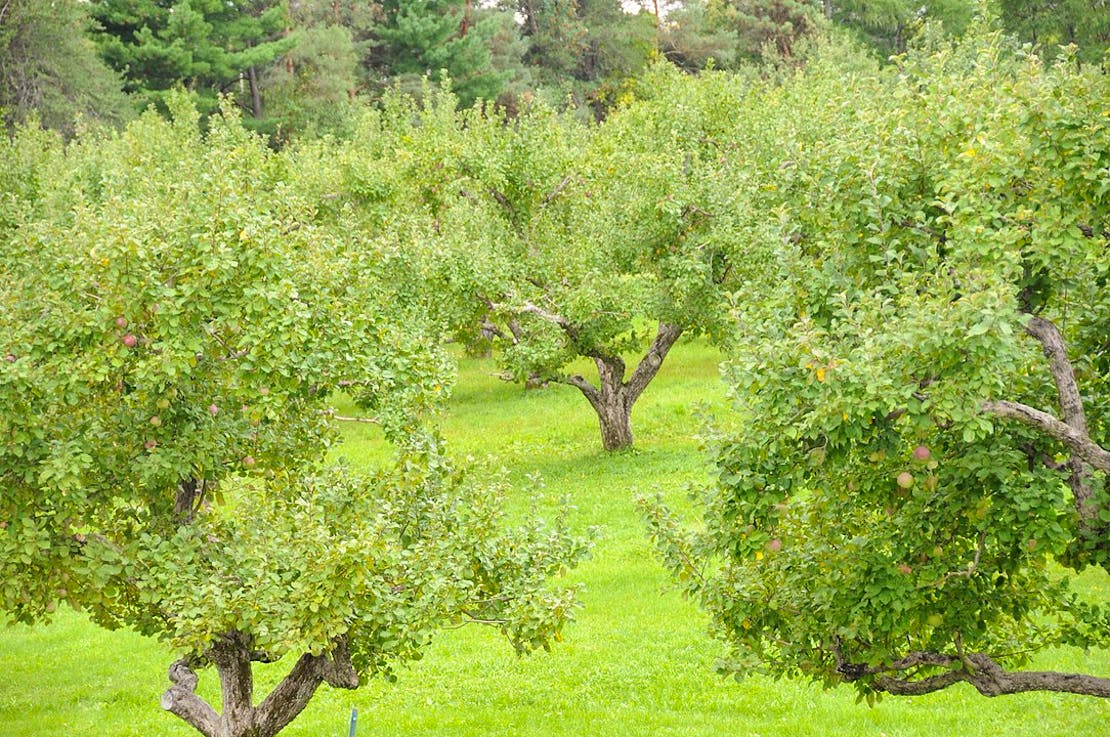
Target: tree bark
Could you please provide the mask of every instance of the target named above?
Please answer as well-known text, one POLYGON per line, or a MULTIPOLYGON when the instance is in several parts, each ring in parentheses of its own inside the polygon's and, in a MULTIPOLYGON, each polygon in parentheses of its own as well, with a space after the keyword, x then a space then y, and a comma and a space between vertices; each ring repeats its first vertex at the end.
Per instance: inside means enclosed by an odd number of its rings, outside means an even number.
POLYGON ((660 322, 655 339, 629 379, 625 381, 626 365, 621 357, 598 354, 593 356, 599 375, 599 386, 595 387, 583 377, 577 375, 564 377, 563 382, 579 388, 598 415, 603 448, 609 452, 632 447, 634 440, 631 424, 631 411, 634 404, 658 372, 668 352, 683 332, 682 328, 660 322))
POLYGON ((938 653, 919 652, 910 654, 893 662, 880 666, 840 663, 838 670, 848 682, 870 675, 876 675, 873 685, 875 689, 895 695, 917 696, 938 691, 960 682, 969 683, 982 694, 989 697, 1036 691, 1068 693, 1106 698, 1110 698, 1110 679, 1084 674, 1043 671, 1006 671, 988 655, 981 653, 970 654, 960 657, 938 653), (891 674, 923 667, 949 668, 942 673, 914 680, 901 678, 891 674))
POLYGON ((221 682, 222 713, 218 714, 210 705, 195 693, 198 677, 185 660, 177 661, 169 669, 169 679, 175 684, 163 694, 161 701, 162 708, 184 720, 206 737, 273 737, 301 713, 323 682, 338 688, 355 689, 360 683, 351 661, 345 638, 340 638, 331 653, 316 655, 308 653, 301 656, 288 674, 258 707, 253 705, 253 678, 252 661, 266 659, 264 654, 252 651, 250 635, 240 632, 231 632, 220 639, 208 652, 209 659, 215 666, 221 682))
POLYGON ((262 101, 256 68, 252 66, 247 70, 252 106, 252 115, 257 119, 261 119, 263 115, 263 110, 262 101))
POLYGON ((1090 438, 1081 394, 1062 334, 1053 322, 1033 314, 1025 326, 1026 332, 1040 342, 1056 387, 1062 420, 1051 414, 1023 404, 1009 401, 988 401, 983 404, 984 411, 1006 419, 1012 419, 1037 428, 1068 446, 1073 454, 1067 464, 1069 475, 1068 482, 1073 494, 1074 503, 1084 524, 1091 526, 1097 523, 1099 512, 1090 484, 1091 468, 1110 473, 1110 451, 1102 447, 1090 438))

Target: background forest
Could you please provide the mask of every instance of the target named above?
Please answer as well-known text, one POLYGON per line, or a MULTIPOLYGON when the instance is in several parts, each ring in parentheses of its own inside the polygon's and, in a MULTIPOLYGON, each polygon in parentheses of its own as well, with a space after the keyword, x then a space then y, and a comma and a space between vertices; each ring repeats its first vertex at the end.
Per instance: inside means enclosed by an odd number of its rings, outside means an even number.
MULTIPOLYGON (((76 124, 120 124, 152 104, 165 111, 165 94, 183 86, 205 115, 214 111, 218 95, 233 95, 251 128, 269 134, 275 142, 321 134, 350 135, 354 108, 377 100, 393 86, 420 95, 422 79, 449 79, 463 106, 489 100, 511 112, 534 98, 599 119, 630 94, 633 81, 661 57, 692 73, 704 68, 732 69, 758 62, 773 66, 803 64, 809 37, 831 29, 856 39, 881 60, 900 51, 926 18, 940 22, 949 33, 961 33, 973 16, 975 0, 687 0, 383 0, 1 0, 0 7, 0 111, 9 127, 33 116, 44 125, 71 135, 76 124)), ((1103 0, 994 0, 994 9, 1006 30, 1022 40, 1049 48, 1076 43, 1079 59, 1098 64, 1110 35, 1110 6, 1103 0)))

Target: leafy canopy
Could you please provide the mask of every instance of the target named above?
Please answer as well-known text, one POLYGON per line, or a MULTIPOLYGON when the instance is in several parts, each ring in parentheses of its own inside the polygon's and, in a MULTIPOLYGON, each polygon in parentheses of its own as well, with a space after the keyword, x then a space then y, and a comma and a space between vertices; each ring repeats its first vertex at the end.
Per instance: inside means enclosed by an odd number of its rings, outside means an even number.
MULTIPOLYGON (((1104 76, 1030 55, 981 27, 967 43, 926 45, 882 73, 824 61, 785 83, 755 89, 738 116, 737 156, 755 171, 743 197, 764 218, 736 231, 748 256, 742 263, 747 287, 733 296, 733 347, 724 371, 737 413, 711 440, 718 478, 704 494, 704 530, 686 533, 662 506, 645 505, 663 559, 712 616, 715 631, 731 648, 724 669, 740 674, 757 667, 832 683, 853 682, 862 692, 922 693, 966 680, 990 695, 1047 687, 1031 674, 1003 672, 1046 646, 1107 646, 1110 611, 1073 593, 1070 580, 1087 565, 1105 573, 1109 559, 1107 354, 1108 292, 1110 89, 1104 76)), ((1106 695, 1105 679, 1079 679, 1078 692, 1106 695)))

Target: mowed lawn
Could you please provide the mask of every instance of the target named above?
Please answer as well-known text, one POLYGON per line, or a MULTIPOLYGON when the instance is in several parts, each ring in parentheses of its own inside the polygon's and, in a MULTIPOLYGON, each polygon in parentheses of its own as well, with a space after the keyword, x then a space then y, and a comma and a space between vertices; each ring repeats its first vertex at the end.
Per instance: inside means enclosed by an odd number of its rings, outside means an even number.
MULTIPOLYGON (((549 510, 562 495, 573 499, 575 524, 602 528, 593 557, 570 576, 586 586, 578 619, 553 651, 519 659, 495 632, 471 626, 442 634, 423 660, 402 669, 397 684, 373 681, 354 693, 323 688, 308 709, 283 733, 292 737, 344 736, 351 709, 357 707, 359 737, 459 737, 483 735, 585 736, 594 735, 785 737, 840 735, 1008 735, 1092 737, 1110 734, 1110 703, 1083 697, 1040 694, 983 699, 968 686, 913 700, 888 698, 874 708, 855 704, 852 690, 824 691, 808 684, 754 676, 742 682, 720 679, 711 667, 722 648, 707 636, 706 618, 671 589, 651 552, 631 499, 638 493, 662 493, 677 507, 688 509, 686 486, 708 476, 696 439, 701 423, 697 403, 718 411, 726 405, 712 349, 696 344, 679 346, 633 412, 638 451, 613 455, 601 453, 595 417, 578 391, 562 386, 530 391, 497 380, 492 362, 466 358, 442 427, 452 453, 506 469, 518 487, 513 506, 549 510), (540 491, 529 477, 538 472, 544 481, 540 491)), ((104 633, 67 610, 51 626, 0 628, 0 737, 189 735, 196 733, 158 708, 170 655, 159 645, 126 632, 104 633)), ((377 462, 388 453, 372 424, 345 423, 345 442, 338 452, 356 466, 377 462)), ((1042 654, 1037 666, 1110 673, 1110 653, 1074 654, 1042 654)), ((1088 573, 1083 581, 1095 597, 1110 598, 1107 575, 1088 573)), ((203 672, 202 691, 211 699, 218 691, 212 672, 203 672)), ((280 664, 261 673, 259 694, 285 666, 280 664)))

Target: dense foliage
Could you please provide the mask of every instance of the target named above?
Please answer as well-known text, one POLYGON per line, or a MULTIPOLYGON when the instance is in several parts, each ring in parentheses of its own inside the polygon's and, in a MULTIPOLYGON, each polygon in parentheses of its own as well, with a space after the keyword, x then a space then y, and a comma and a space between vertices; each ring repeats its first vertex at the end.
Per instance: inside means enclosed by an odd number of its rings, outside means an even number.
POLYGON ((230 111, 202 138, 194 109, 173 99, 174 119, 145 115, 118 138, 81 138, 63 149, 53 137, 28 129, 4 144, 4 161, 18 162, 18 170, 2 180, 4 253, 0 265, 0 403, 6 408, 0 421, 0 608, 17 622, 40 622, 64 602, 106 627, 126 627, 166 640, 179 655, 162 705, 207 735, 274 735, 298 714, 321 682, 347 688, 420 654, 437 628, 469 621, 495 625, 522 651, 549 644, 576 606, 573 590, 548 588, 547 579, 581 557, 585 545, 560 522, 550 527, 534 520, 506 530, 500 499, 504 484, 455 470, 420 426, 422 417, 443 393, 444 363, 423 325, 389 302, 392 259, 372 231, 354 236, 317 214, 313 190, 290 182, 289 162, 244 130, 230 111), (371 477, 321 465, 332 436, 328 398, 341 385, 372 409, 401 449, 395 463, 371 477), (259 704, 252 699, 252 662, 292 659, 287 677, 259 704), (223 706, 220 715, 196 693, 197 669, 214 665, 222 684, 223 706))
POLYGON ((21 121, 34 109, 44 124, 72 135, 75 115, 117 123, 128 118, 129 109, 159 105, 175 86, 187 89, 205 114, 215 111, 217 94, 232 94, 246 115, 244 123, 282 143, 326 134, 349 135, 359 109, 396 87, 419 97, 424 77, 438 83, 449 78, 463 107, 492 100, 512 115, 535 98, 600 120, 631 97, 635 82, 661 57, 692 73, 709 68, 737 70, 751 63, 792 68, 804 64, 814 39, 832 34, 855 38, 882 60, 903 51, 929 20, 941 23, 948 34, 962 34, 976 10, 997 13, 1008 33, 1053 52, 1058 45, 1077 43, 1081 62, 1100 64, 1110 33, 1110 6, 1105 2, 1069 2, 953 0, 858 2, 854 0, 691 0, 632 4, 615 0, 501 0, 493 4, 455 0, 367 3, 356 0, 246 0, 238 3, 202 0, 98 0, 89 3, 61 0, 48 8, 25 0, 4 0, 0 7, 0 55, 7 73, 0 77, 0 102, 9 121, 21 121))
POLYGON ((918 694, 967 680, 988 696, 1042 688, 1110 696, 1106 678, 1007 670, 1044 648, 1106 646, 1110 632, 1110 609, 1074 595, 1070 581, 1088 565, 1106 570, 1110 554, 1107 337, 1110 224, 1110 89, 1104 74, 1034 57, 981 30, 973 42, 914 51, 895 68, 875 73, 824 62, 783 84, 754 90, 744 107, 740 155, 754 169, 747 206, 767 216, 735 234, 745 242, 747 288, 734 296, 734 346, 725 370, 738 417, 711 440, 718 480, 704 495, 705 529, 683 533, 670 513, 655 504, 645 506, 662 555, 674 573, 703 604, 732 653, 723 667, 738 674, 761 665, 777 675, 804 675, 828 683, 852 682, 864 693, 918 694))
POLYGON ((726 233, 732 219, 731 186, 719 171, 733 87, 721 83, 706 100, 689 97, 682 74, 660 67, 638 90, 643 102, 616 113, 601 126, 589 126, 537 103, 510 119, 490 109, 457 110, 455 97, 441 90, 425 90, 422 110, 405 98, 393 98, 382 114, 367 115, 352 140, 318 156, 336 161, 335 197, 370 226, 396 232, 422 281, 411 294, 447 335, 476 351, 496 350, 507 378, 536 385, 557 381, 578 388, 598 414, 603 446, 612 451, 632 445, 631 411, 678 337, 720 333, 730 272, 726 233), (596 380, 588 378, 578 362, 585 358, 597 368, 596 380))
MULTIPOLYGON (((1110 645, 1110 610, 1072 591, 1078 572, 1108 567, 1110 244, 1110 86, 1075 48, 1049 61, 978 22, 962 44, 927 23, 918 47, 884 65, 848 46, 815 39, 827 18, 850 17, 899 48, 916 11, 893 2, 883 23, 851 3, 707 3, 690 34, 650 26, 686 69, 756 55, 773 64, 691 77, 662 62, 646 70, 645 36, 617 33, 627 18, 608 2, 518 3, 527 45, 505 40, 507 11, 451 2, 387 3, 368 13, 349 3, 205 2, 95 3, 130 85, 161 103, 117 136, 68 128, 69 145, 33 125, 0 142, 0 404, 0 609, 18 622, 43 621, 64 601, 104 625, 164 638, 180 654, 162 705, 207 735, 273 735, 292 720, 323 681, 343 688, 419 655, 437 628, 474 620, 499 627, 520 651, 547 646, 574 611, 575 593, 546 583, 586 550, 561 521, 505 530, 497 475, 456 470, 424 425, 450 384, 445 339, 497 353, 507 379, 575 386, 595 410, 607 451, 632 445, 631 410, 681 336, 705 335, 729 352, 724 371, 737 411, 709 438, 718 478, 703 494, 704 526, 689 532, 660 504, 643 505, 661 555, 731 648, 724 670, 741 674, 756 666, 874 693, 919 694, 967 681, 987 695, 1042 689, 1110 696, 1107 678, 1019 670, 1038 649, 1110 645), (332 436, 330 398, 345 390, 399 446, 395 464, 368 478, 323 464, 332 436), (515 62, 569 75, 572 96, 586 88, 600 124, 523 94, 513 104, 462 106, 527 78, 515 62), (309 131, 342 136, 303 139, 275 154, 215 92, 239 84, 258 124, 268 84, 288 142, 309 131), (297 659, 273 694, 255 705, 251 663, 297 659), (196 693, 197 669, 216 668, 224 697, 220 715, 196 693), (409 81, 374 108, 357 105, 359 86, 409 81)), ((0 35, 10 60, 49 40, 37 15, 11 0, 0 15, 28 21, 0 35)), ((66 4, 69 39, 84 26, 83 9, 66 4)), ((9 79, 40 80, 24 64, 9 79)), ((63 93, 59 111, 86 103, 63 93)))
POLYGON ((131 118, 129 102, 121 90, 121 79, 98 57, 93 43, 87 36, 90 20, 82 4, 74 0, 59 0, 48 5, 34 0, 4 0, 0 5, 0 114, 9 133, 15 125, 35 119, 43 126, 71 134, 77 125, 100 122, 119 124, 131 118))

